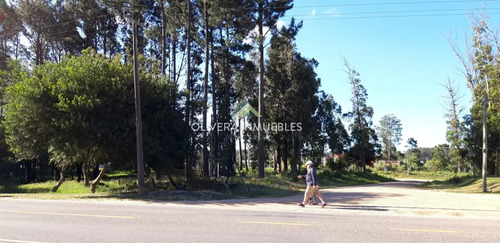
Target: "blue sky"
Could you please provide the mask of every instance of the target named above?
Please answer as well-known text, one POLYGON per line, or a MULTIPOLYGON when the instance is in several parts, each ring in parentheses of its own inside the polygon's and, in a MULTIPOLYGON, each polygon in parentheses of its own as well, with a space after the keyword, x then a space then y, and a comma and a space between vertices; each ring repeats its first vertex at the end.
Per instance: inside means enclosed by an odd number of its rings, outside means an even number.
POLYGON ((344 71, 343 56, 360 74, 360 78, 368 93, 368 104, 374 108, 373 123, 377 126, 382 116, 392 113, 400 119, 403 127, 403 139, 398 149, 404 150, 407 139, 411 137, 416 139, 420 147, 433 147, 446 142, 446 122, 444 106, 446 90, 440 85, 449 78, 456 83, 462 95, 461 104, 465 111, 462 115, 467 113, 471 105, 471 96, 465 80, 460 72, 461 64, 453 52, 445 36, 453 35, 456 39, 457 47, 465 51, 464 32, 471 33, 468 13, 486 6, 486 12, 495 28, 500 16, 500 0, 482 1, 459 1, 390 0, 358 1, 340 0, 336 1, 324 0, 295 0, 293 9, 289 11, 282 20, 288 25, 291 17, 305 22, 297 37, 297 49, 303 56, 316 59, 319 63, 317 72, 322 81, 322 89, 327 93, 331 94, 342 107, 344 113, 352 110, 350 84, 344 71), (396 15, 441 15, 439 16, 383 17, 396 15), (377 14, 365 12, 385 12, 377 14))

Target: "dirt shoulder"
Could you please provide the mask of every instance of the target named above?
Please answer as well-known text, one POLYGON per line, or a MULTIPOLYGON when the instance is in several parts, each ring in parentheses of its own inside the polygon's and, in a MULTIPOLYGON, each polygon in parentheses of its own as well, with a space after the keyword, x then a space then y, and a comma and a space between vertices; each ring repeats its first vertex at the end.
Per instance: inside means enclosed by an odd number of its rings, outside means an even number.
POLYGON ((301 194, 295 196, 279 198, 267 198, 232 200, 179 202, 167 204, 179 206, 194 206, 236 209, 271 211, 286 212, 284 211, 317 213, 322 214, 326 213, 365 214, 381 214, 412 215, 446 217, 467 217, 500 218, 500 195, 490 194, 474 194, 456 193, 433 190, 426 190, 420 189, 416 186, 426 181, 414 180, 400 180, 402 181, 356 186, 352 186, 329 189, 319 189, 328 204, 324 209, 318 206, 307 206, 303 208, 297 207, 296 203, 302 201, 303 195, 301 194))

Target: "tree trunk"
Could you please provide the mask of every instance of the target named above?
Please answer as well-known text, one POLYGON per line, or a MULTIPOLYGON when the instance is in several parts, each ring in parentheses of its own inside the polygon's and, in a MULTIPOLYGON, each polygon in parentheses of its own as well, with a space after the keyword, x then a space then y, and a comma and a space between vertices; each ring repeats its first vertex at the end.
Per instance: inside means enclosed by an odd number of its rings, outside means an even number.
POLYGON ((172 54, 171 52, 172 58, 172 80, 176 83, 178 82, 177 77, 176 57, 177 47, 177 39, 174 35, 172 38, 172 54))
POLYGON ((361 153, 361 158, 362 162, 361 160, 362 166, 362 172, 366 172, 366 161, 364 149, 366 147, 363 147, 363 151, 361 153))
MULTIPOLYGON (((187 21, 186 37, 187 43, 187 71, 186 86, 188 93, 186 99, 186 120, 187 124, 191 125, 191 98, 192 92, 191 81, 192 83, 191 76, 191 39, 190 35, 191 27, 191 18, 190 20, 191 12, 191 0, 187 0, 187 9, 188 7, 187 17, 186 21, 187 21)), ((185 175, 189 185, 191 183, 193 175, 193 160, 195 151, 194 150, 194 145, 195 141, 193 132, 194 131, 190 130, 189 135, 191 148, 189 152, 188 158, 186 160, 185 171, 185 175)))
POLYGON ((297 158, 298 156, 297 163, 298 161, 297 166, 297 171, 300 171, 300 167, 302 163, 301 164, 302 159, 302 155, 301 153, 302 149, 302 145, 300 136, 298 134, 297 136, 297 158))
POLYGON ((273 153, 273 165, 274 173, 277 174, 278 172, 277 167, 278 163, 277 158, 278 160, 277 152, 276 148, 275 151, 273 153))
POLYGON ((292 159, 292 164, 291 162, 292 169, 292 173, 296 174, 297 173, 298 173, 300 167, 299 166, 299 143, 298 136, 294 133, 293 132, 292 139, 293 150, 292 159))
POLYGON ((239 168, 241 172, 243 165, 243 155, 242 144, 242 140, 243 132, 241 130, 241 117, 239 120, 238 118, 239 135, 239 153, 240 166, 239 168))
POLYGON ((155 168, 155 174, 156 180, 159 184, 161 181, 161 170, 158 169, 157 171, 155 168))
POLYGON ((203 125, 202 123, 203 131, 202 145, 203 147, 203 166, 204 176, 207 178, 210 178, 209 171, 208 150, 207 145, 208 147, 207 134, 207 125, 206 127, 207 122, 208 96, 208 90, 209 68, 209 47, 210 43, 209 36, 208 11, 206 1, 204 3, 205 31, 205 66, 203 92, 204 92, 203 99, 203 103, 204 107, 203 112, 203 125))
POLYGON ((497 148, 496 151, 496 156, 495 171, 495 175, 498 175, 496 176, 500 175, 499 172, 499 150, 500 148, 497 148))
POLYGON ((289 141, 287 137, 284 145, 283 154, 283 168, 284 166, 283 170, 285 171, 288 171, 288 141, 289 141))
POLYGON ((33 181, 32 176, 32 161, 27 160, 26 162, 25 160, 26 174, 26 181, 27 183, 31 183, 33 181))
POLYGON ((84 183, 86 187, 90 186, 89 170, 89 166, 87 161, 85 161, 82 166, 83 175, 84 181, 84 183))
POLYGON ((161 38, 161 71, 164 76, 166 73, 166 42, 165 25, 166 17, 165 19, 164 6, 164 0, 162 0, 160 1, 161 7, 160 5, 161 13, 161 38))
POLYGON ((76 165, 77 179, 78 184, 81 180, 82 178, 82 163, 76 165))
POLYGON ((282 160, 282 152, 281 145, 278 145, 277 148, 277 162, 279 167, 278 172, 280 173, 282 172, 282 168, 281 164, 282 160))
POLYGON ((56 192, 58 189, 62 184, 65 180, 65 174, 66 166, 63 165, 60 171, 60 177, 58 181, 54 187, 52 188, 52 192, 56 192))
MULTIPOLYGON (((247 172, 249 171, 248 162, 248 158, 247 145, 247 141, 245 138, 244 143, 244 151, 245 163, 245 167, 247 172)), ((244 124, 243 127, 245 128, 246 126, 246 119, 243 119, 244 124)), ((244 137, 245 129, 243 129, 242 134, 244 137)))
POLYGON ((151 169, 152 168, 148 166, 146 170, 146 175, 148 179, 148 190, 150 191, 154 191, 155 187, 155 183, 152 175, 151 169))
MULTIPOLYGON (((178 185, 174 180, 170 173, 170 168, 169 164, 167 164, 167 166, 166 175, 169 181, 176 189, 180 190, 184 190, 185 188, 178 185)), ((168 163, 170 162, 166 162, 168 163)))
POLYGON ((109 163, 105 163, 104 162, 103 167, 96 179, 91 183, 90 187, 90 191, 91 193, 95 193, 95 190, 97 185, 100 181, 104 175, 106 171, 108 164, 109 163))
POLYGON ((19 34, 16 35, 15 48, 15 52, 14 56, 15 60, 18 60, 19 53, 19 49, 20 41, 19 34))
POLYGON ((148 178, 148 187, 149 191, 154 191, 155 189, 155 182, 153 177, 151 173, 148 178))

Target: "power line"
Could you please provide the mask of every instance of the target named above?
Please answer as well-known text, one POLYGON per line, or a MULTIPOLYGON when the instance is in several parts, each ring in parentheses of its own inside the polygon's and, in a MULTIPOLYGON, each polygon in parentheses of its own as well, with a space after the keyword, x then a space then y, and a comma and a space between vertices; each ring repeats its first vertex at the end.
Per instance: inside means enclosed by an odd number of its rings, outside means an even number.
MULTIPOLYGON (((402 15, 388 15, 370 16, 366 16, 346 17, 341 17, 321 18, 311 18, 299 19, 302 20, 306 21, 313 20, 336 20, 357 19, 371 19, 396 18, 400 18, 421 17, 439 17, 444 16, 442 17, 449 16, 462 16, 465 14, 456 13, 452 13, 450 14, 422 14, 402 15)), ((495 13, 487 13, 487 15, 500 15, 500 11, 495 13)), ((293 16, 288 19, 285 20, 290 20, 293 16)))
MULTIPOLYGON (((402 13, 414 13, 435 12, 448 12, 461 11, 465 11, 466 9, 425 9, 421 10, 403 10, 387 11, 367 12, 348 12, 344 13, 340 12, 338 13, 320 14, 310 15, 312 14, 302 15, 293 15, 296 16, 332 16, 343 15, 341 16, 348 15, 355 15, 376 14, 381 14, 402 13)), ((484 10, 499 10, 500 8, 488 8, 484 10)))
MULTIPOLYGON (((341 4, 321 5, 299 6, 295 6, 292 8, 310 8, 337 7, 345 7, 366 6, 373 6, 394 5, 401 5, 422 4, 432 4, 453 3, 475 2, 480 3, 484 1, 470 0, 443 0, 441 1, 424 1, 402 2, 392 2, 370 3, 363 3, 345 4, 341 4)), ((499 2, 500 0, 486 0, 483 2, 499 2)))

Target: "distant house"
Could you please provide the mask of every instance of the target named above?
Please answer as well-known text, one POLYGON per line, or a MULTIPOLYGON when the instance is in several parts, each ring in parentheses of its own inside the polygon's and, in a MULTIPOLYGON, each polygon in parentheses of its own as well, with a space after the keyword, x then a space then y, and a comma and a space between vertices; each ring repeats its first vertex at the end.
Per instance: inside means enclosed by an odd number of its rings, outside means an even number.
POLYGON ((386 161, 382 160, 379 162, 383 162, 386 163, 386 164, 391 166, 393 167, 397 166, 401 166, 403 162, 401 161, 386 161))
POLYGON ((335 162, 339 159, 345 157, 345 155, 343 154, 334 154, 333 157, 335 162))
POLYGON ((334 162, 337 162, 339 158, 345 157, 345 155, 343 154, 333 154, 333 155, 330 153, 328 153, 322 158, 321 163, 323 165, 327 165, 327 162, 328 160, 333 158, 334 162))

